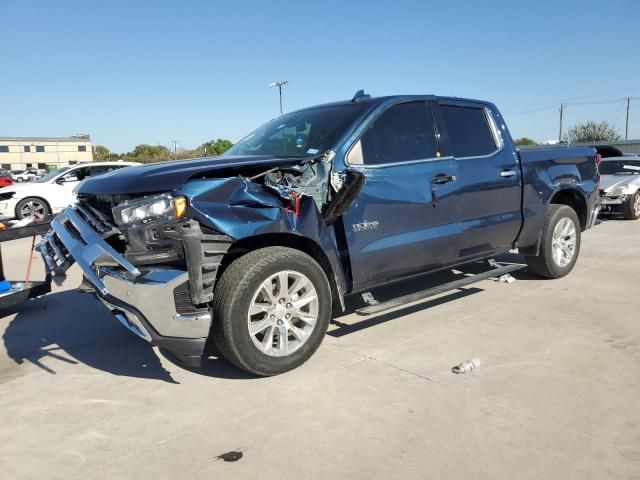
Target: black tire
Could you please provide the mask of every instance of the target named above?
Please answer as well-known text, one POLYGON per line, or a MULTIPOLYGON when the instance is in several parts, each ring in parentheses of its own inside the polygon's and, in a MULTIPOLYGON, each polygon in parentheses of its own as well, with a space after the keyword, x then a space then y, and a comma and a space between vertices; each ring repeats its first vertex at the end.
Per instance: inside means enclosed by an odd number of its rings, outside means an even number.
POLYGON ((22 183, 24 181, 22 177, 19 177, 15 180, 19 183, 22 183))
POLYGON ((29 204, 33 205, 32 211, 35 211, 37 219, 40 220, 44 219, 50 215, 51 211, 49 206, 46 201, 40 198, 36 197, 28 197, 21 200, 16 206, 16 218, 20 220, 24 218, 32 216, 33 215, 28 215, 23 211, 25 206, 29 204))
POLYGON ((622 212, 625 219, 632 220, 637 220, 640 216, 640 212, 637 207, 640 203, 640 191, 636 191, 633 195, 629 195, 629 196, 622 206, 622 212))
POLYGON ((321 344, 331 319, 332 305, 331 290, 325 273, 315 260, 303 252, 285 247, 268 247, 253 251, 237 259, 226 269, 216 286, 212 303, 213 317, 212 333, 214 342, 220 353, 229 361, 240 368, 253 374, 264 376, 277 375, 296 368, 308 360, 321 344), (248 313, 254 294, 269 277, 284 270, 302 273, 310 281, 317 292, 318 304, 318 314, 316 322, 305 343, 292 353, 285 356, 272 356, 263 352, 255 345, 249 332, 248 321, 248 313))
POLYGON ((547 211, 544 224, 542 230, 542 235, 539 256, 527 256, 526 260, 529 270, 537 275, 546 278, 554 279, 563 277, 569 273, 573 268, 579 255, 581 240, 581 232, 579 219, 575 211, 571 208, 565 205, 551 204, 547 211), (554 258, 554 244, 553 234, 556 227, 562 219, 567 219, 571 221, 575 230, 575 248, 571 260, 565 265, 560 265, 554 258))

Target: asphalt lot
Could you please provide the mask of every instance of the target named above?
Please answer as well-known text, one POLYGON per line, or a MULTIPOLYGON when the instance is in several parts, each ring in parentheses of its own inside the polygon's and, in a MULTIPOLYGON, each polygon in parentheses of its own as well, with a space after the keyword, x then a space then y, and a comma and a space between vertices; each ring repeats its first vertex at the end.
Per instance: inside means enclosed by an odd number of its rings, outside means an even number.
MULTIPOLYGON (((585 233, 578 265, 569 277, 557 281, 540 280, 520 271, 511 285, 488 280, 460 291, 373 317, 341 316, 318 352, 305 366, 289 374, 267 379, 251 378, 217 358, 209 358, 202 370, 186 370, 175 365, 128 332, 92 298, 74 291, 81 277, 74 266, 66 283, 44 298, 33 300, 0 318, 0 476, 5 479, 146 478, 231 479, 258 478, 299 479, 315 478, 572 479, 640 478, 640 333, 637 326, 640 307, 640 222, 610 220, 585 233), (452 375, 450 367, 475 355, 483 359, 482 367, 468 375, 452 375), (234 451, 243 453, 239 460, 229 463, 219 456, 234 451)), ((29 240, 2 244, 7 276, 14 279, 24 276, 29 240)), ((393 289, 405 293, 454 276, 445 273, 438 278, 412 282, 393 289)), ((44 274, 41 262, 36 260, 34 277, 44 274)), ((393 293, 388 289, 375 292, 381 299, 393 293)))

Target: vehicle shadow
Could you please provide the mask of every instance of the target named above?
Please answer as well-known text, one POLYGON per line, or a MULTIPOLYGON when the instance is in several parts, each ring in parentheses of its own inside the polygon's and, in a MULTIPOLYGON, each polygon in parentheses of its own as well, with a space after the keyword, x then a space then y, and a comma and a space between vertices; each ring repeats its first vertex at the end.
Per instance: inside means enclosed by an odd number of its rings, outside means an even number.
MULTIPOLYGON (((59 370, 56 365, 83 363, 94 368, 116 375, 155 379, 172 383, 176 383, 162 366, 154 352, 145 341, 132 335, 119 324, 102 305, 89 295, 74 290, 50 294, 24 303, 18 307, 16 315, 4 329, 2 337, 7 356, 17 364, 28 362, 51 374, 57 374, 59 370)), ((2 311, 0 315, 5 316, 12 312, 2 311)))
MULTIPOLYGON (((31 300, 13 309, 0 311, 0 322, 13 312, 15 316, 5 328, 2 337, 7 357, 18 365, 28 362, 51 374, 58 374, 64 364, 84 364, 93 368, 116 375, 158 380, 170 383, 178 383, 163 365, 153 348, 145 341, 137 337, 127 330, 92 296, 72 290, 47 295, 38 299, 31 300)), ((220 357, 213 347, 209 347, 201 368, 189 368, 188 370, 201 375, 220 378, 239 379, 253 378, 220 357)), ((162 356, 174 364, 172 356, 162 356)))

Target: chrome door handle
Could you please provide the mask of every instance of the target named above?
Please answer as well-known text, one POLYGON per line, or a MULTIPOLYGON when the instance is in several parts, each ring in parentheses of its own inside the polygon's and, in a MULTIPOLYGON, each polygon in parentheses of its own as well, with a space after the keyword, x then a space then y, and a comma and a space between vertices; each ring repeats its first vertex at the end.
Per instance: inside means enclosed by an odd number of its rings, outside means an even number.
POLYGON ((431 183, 434 184, 445 184, 456 180, 456 177, 452 175, 440 174, 437 175, 433 177, 432 176, 431 183))
POLYGON ((517 174, 516 171, 512 170, 505 170, 500 173, 500 175, 501 177, 506 178, 512 177, 516 175, 517 174))

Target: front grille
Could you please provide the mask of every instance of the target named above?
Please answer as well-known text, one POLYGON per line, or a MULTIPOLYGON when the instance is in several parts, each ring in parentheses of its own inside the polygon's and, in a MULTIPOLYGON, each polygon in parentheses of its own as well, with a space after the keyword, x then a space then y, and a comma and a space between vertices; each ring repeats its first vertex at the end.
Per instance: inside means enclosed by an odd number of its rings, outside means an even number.
POLYGON ((114 207, 119 203, 123 201, 131 198, 131 196, 125 195, 105 195, 83 194, 78 194, 78 204, 86 209, 91 209, 99 213, 101 217, 103 217, 111 223, 115 225, 115 220, 113 216, 112 209, 114 207))

